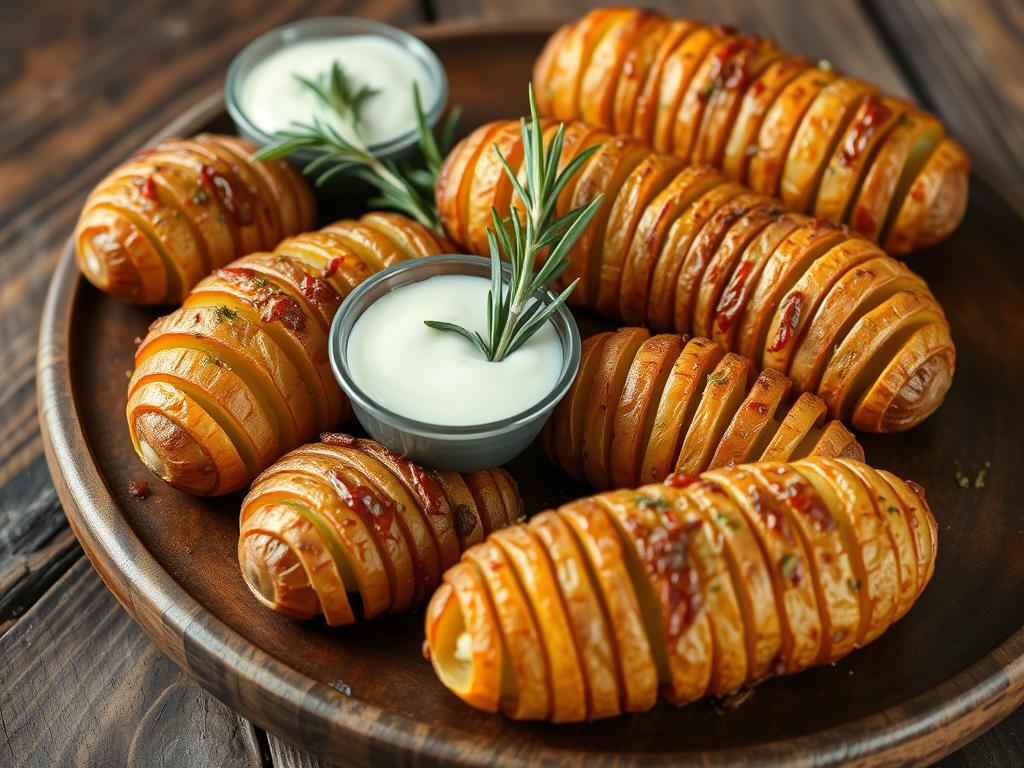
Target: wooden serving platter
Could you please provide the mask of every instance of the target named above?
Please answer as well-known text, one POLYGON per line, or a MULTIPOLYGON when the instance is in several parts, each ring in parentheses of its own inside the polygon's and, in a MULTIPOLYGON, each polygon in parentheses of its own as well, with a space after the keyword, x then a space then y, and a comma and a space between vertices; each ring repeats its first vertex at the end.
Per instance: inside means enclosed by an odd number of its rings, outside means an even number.
MULTIPOLYGON (((907 434, 862 437, 869 462, 923 483, 941 528, 936 577, 908 616, 874 644, 836 665, 764 683, 744 702, 702 702, 680 710, 661 704, 651 713, 578 726, 517 724, 469 709, 439 684, 421 653, 422 615, 400 617, 334 630, 319 622, 293 623, 264 610, 250 597, 238 572, 235 552, 239 495, 211 500, 194 499, 154 480, 133 453, 123 413, 135 339, 160 312, 127 306, 96 291, 79 277, 69 245, 53 279, 44 313, 38 358, 39 404, 49 466, 72 527, 96 568, 130 615, 173 660, 215 695, 261 726, 342 766, 399 761, 449 765, 537 762, 592 765, 617 763, 882 764, 929 761, 951 751, 1002 718, 1024 700, 1024 442, 1021 437, 1024 357, 1024 222, 982 180, 973 180, 968 218, 949 242, 913 258, 910 265, 926 277, 950 317, 958 352, 957 374, 946 402, 934 417, 907 434), (149 479, 154 493, 143 501, 130 495, 130 483, 149 479)), ((473 26, 427 28, 422 35, 441 57, 451 77, 451 103, 465 106, 464 131, 491 119, 521 114, 531 64, 548 28, 473 26)), ((519 481, 531 512, 585 493, 530 451, 508 467, 519 481)), ((167 128, 163 135, 231 129, 218 93, 167 128)), ((584 332, 609 323, 581 315, 584 332)))

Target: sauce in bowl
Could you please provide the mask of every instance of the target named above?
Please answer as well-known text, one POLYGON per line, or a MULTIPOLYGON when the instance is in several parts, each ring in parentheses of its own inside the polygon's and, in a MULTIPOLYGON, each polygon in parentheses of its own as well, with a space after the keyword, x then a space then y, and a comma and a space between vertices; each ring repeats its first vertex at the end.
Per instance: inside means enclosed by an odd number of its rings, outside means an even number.
POLYGON ((366 85, 377 91, 361 105, 359 130, 366 145, 388 143, 409 132, 416 120, 412 95, 414 82, 418 86, 422 103, 428 106, 437 99, 436 87, 421 61, 403 46, 380 35, 359 34, 353 35, 299 40, 271 52, 255 63, 239 87, 239 106, 255 126, 266 134, 287 130, 296 122, 309 123, 316 118, 339 130, 344 138, 352 139, 334 111, 297 79, 296 75, 314 81, 330 72, 335 61, 340 65, 354 92, 366 85))
POLYGON ((486 338, 486 302, 491 280, 471 275, 447 274, 400 286, 374 301, 357 319, 349 338, 346 353, 353 382, 380 406, 413 420, 452 427, 484 424, 516 416, 540 402, 555 388, 562 374, 563 354, 558 334, 550 321, 521 347, 500 362, 489 362, 475 346, 459 335, 430 328, 424 324, 425 319, 455 323, 486 338))

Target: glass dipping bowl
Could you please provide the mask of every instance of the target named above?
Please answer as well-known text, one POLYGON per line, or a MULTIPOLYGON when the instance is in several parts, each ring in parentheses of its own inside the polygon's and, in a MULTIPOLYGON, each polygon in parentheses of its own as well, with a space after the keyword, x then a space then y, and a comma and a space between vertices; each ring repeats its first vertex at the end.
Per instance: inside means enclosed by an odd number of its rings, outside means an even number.
MULTIPOLYGON (((421 66, 436 96, 431 102, 423 105, 427 123, 432 129, 444 110, 448 95, 448 79, 441 62, 430 48, 416 37, 388 24, 355 17, 332 16, 306 19, 287 24, 268 31, 251 42, 234 58, 228 70, 225 86, 225 100, 227 109, 241 137, 263 146, 273 141, 273 137, 254 124, 243 110, 241 103, 241 89, 245 79, 254 66, 268 55, 297 42, 312 39, 367 35, 383 37, 397 44, 408 52, 421 66)), ((408 131, 389 141, 371 145, 367 148, 378 158, 399 161, 415 158, 418 154, 418 132, 415 122, 408 131)), ((314 150, 303 149, 290 154, 288 159, 301 168, 318 155, 314 150)))
MULTIPOLYGON (((551 318, 562 350, 562 368, 555 387, 540 401, 523 412, 501 420, 477 425, 445 426, 410 419, 377 403, 357 385, 348 365, 347 347, 356 321, 373 302, 394 289, 438 275, 457 274, 490 278, 490 261, 482 257, 463 255, 441 255, 402 262, 374 275, 359 285, 344 301, 332 323, 328 344, 331 365, 337 379, 350 400, 357 418, 368 434, 394 452, 434 469, 466 472, 500 466, 521 453, 537 436, 552 411, 572 385, 580 363, 581 341, 576 322, 563 303, 551 318)), ((536 298, 546 303, 556 298, 552 292, 546 292, 536 298)))

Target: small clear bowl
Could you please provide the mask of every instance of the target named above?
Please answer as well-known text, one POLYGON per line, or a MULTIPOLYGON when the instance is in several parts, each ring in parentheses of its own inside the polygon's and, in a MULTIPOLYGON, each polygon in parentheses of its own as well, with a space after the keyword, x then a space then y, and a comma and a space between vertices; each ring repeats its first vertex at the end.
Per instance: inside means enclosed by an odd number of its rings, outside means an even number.
MULTIPOLYGON (((374 275, 362 283, 347 297, 333 320, 329 340, 330 361, 335 375, 351 402, 357 418, 369 435, 395 452, 431 468, 466 472, 499 466, 519 455, 537 436, 551 412, 568 391, 578 370, 581 351, 580 335, 575 321, 564 303, 551 318, 561 344, 563 360, 559 379, 550 393, 540 401, 521 413, 498 421, 468 426, 444 426, 410 419, 381 406, 358 387, 348 366, 347 351, 350 335, 357 320, 372 303, 394 289, 438 275, 457 274, 490 277, 489 259, 465 255, 441 255, 402 262, 374 275)), ((536 297, 546 303, 554 299, 554 293, 544 292, 536 297)))
MULTIPOLYGON (((297 42, 311 39, 344 37, 358 35, 374 35, 386 38, 400 45, 420 63, 437 97, 424 107, 427 123, 431 128, 437 123, 445 107, 448 96, 448 82, 446 73, 439 59, 427 45, 414 36, 390 25, 366 19, 340 16, 332 16, 301 20, 270 30, 249 43, 233 60, 228 70, 225 86, 225 100, 228 111, 241 137, 263 146, 273 141, 273 136, 265 132, 253 123, 243 110, 241 104, 241 87, 252 68, 268 55, 297 42)), ((378 158, 398 161, 415 159, 418 152, 418 127, 413 123, 408 131, 389 141, 372 145, 367 148, 378 158)), ((288 159, 301 168, 318 155, 315 151, 304 149, 290 154, 288 159)))

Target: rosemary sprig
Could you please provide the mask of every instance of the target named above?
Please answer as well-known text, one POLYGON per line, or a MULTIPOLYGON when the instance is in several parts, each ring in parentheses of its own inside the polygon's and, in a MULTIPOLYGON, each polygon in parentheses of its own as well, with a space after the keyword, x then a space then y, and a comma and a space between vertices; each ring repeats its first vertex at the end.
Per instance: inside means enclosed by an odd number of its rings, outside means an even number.
POLYGON ((550 142, 545 147, 532 84, 529 91, 531 120, 520 119, 525 179, 522 184, 498 147, 494 148, 525 212, 524 223, 515 210, 503 221, 495 208, 491 210, 493 226, 487 230, 491 263, 491 285, 487 301, 487 338, 456 324, 437 321, 424 321, 431 328, 461 335, 473 344, 490 361, 498 362, 518 349, 541 328, 570 295, 579 281, 575 279, 557 298, 546 304, 537 298, 538 292, 547 290, 567 269, 569 251, 590 221, 602 200, 600 194, 588 204, 556 218, 556 200, 566 184, 598 147, 593 146, 580 153, 559 172, 558 168, 564 140, 564 124, 560 125, 550 142), (508 284, 503 278, 502 255, 511 263, 508 284))
POLYGON ((321 186, 335 175, 346 171, 374 186, 381 195, 367 202, 371 205, 397 210, 440 232, 441 225, 433 198, 434 182, 444 156, 451 147, 455 126, 461 111, 458 107, 451 110, 442 128, 440 143, 434 136, 427 123, 417 85, 413 83, 413 96, 423 167, 406 164, 399 166, 391 160, 381 160, 370 152, 360 131, 360 108, 379 92, 366 85, 354 90, 339 62, 335 61, 329 73, 323 73, 314 80, 295 73, 295 78, 336 115, 344 128, 343 132, 314 115, 309 122, 293 121, 291 129, 275 133, 275 141, 253 154, 253 161, 277 159, 303 148, 316 150, 322 153, 303 168, 304 172, 316 178, 316 185, 321 186))

